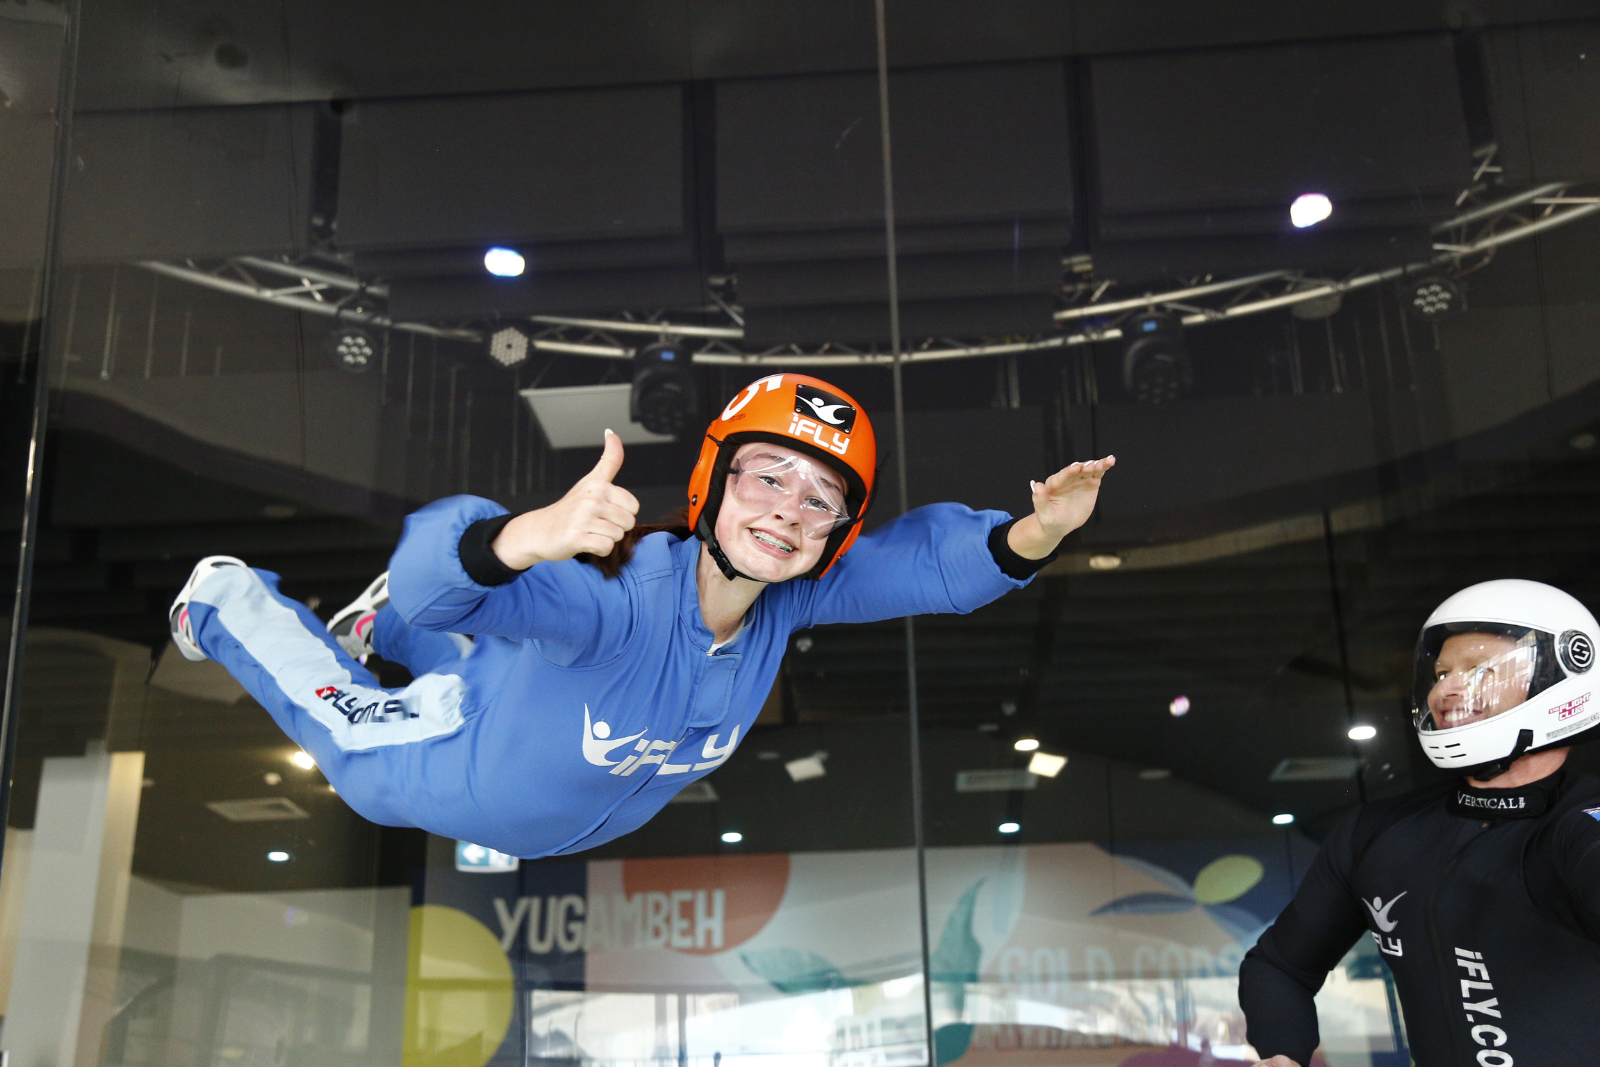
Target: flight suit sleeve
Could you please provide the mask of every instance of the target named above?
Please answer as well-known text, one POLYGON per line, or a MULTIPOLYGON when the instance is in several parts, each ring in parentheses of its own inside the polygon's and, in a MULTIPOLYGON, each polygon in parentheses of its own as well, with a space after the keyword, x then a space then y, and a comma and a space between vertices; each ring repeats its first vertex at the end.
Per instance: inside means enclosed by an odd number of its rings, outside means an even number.
POLYGON ((432 503, 407 517, 402 537, 390 563, 390 602, 408 624, 424 630, 540 641, 547 658, 567 666, 581 658, 586 662, 600 663, 621 651, 631 636, 633 609, 627 581, 606 579, 598 567, 572 560, 540 563, 500 584, 484 584, 469 575, 461 557, 462 534, 474 523, 506 514, 506 509, 490 500, 459 495, 432 503))
POLYGON ((1247 1039, 1263 1059, 1281 1054, 1306 1067, 1321 1040, 1314 998, 1327 976, 1367 927, 1361 908, 1350 884, 1354 811, 1328 836, 1291 902, 1248 952, 1240 968, 1239 999, 1247 1021, 1247 1039))
POLYGON ((830 623, 869 622, 927 613, 967 613, 1027 584, 1030 578, 1017 579, 1004 572, 989 544, 990 532, 1011 518, 1001 511, 974 511, 960 504, 944 503, 917 508, 862 536, 823 578, 800 591, 795 629, 830 623))
POLYGON ((1581 810, 1567 812, 1556 828, 1553 840, 1553 866, 1572 905, 1578 913, 1576 918, 1581 927, 1592 938, 1600 939, 1600 807, 1593 811, 1581 810))

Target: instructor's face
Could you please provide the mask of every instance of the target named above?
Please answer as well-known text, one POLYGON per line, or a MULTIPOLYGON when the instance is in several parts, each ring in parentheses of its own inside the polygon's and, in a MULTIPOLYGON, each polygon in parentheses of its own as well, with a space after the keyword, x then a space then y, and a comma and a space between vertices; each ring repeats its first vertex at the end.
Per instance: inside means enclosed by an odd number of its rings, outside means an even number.
POLYGON ((1501 635, 1462 632, 1444 640, 1435 665, 1435 681, 1428 695, 1428 706, 1437 729, 1453 728, 1498 715, 1519 705, 1527 699, 1535 650, 1531 647, 1520 648, 1514 639, 1501 635))
MULTIPOLYGON (((768 583, 781 582, 804 574, 813 568, 821 556, 827 541, 807 536, 801 525, 805 517, 801 509, 805 494, 797 491, 788 494, 774 493, 769 505, 757 508, 740 498, 753 496, 735 492, 735 476, 730 473, 715 527, 719 544, 735 568, 744 574, 768 583)), ((806 460, 800 453, 776 444, 746 444, 735 455, 733 466, 767 464, 788 459, 806 460)), ((830 474, 822 474, 823 478, 838 479, 830 474)))

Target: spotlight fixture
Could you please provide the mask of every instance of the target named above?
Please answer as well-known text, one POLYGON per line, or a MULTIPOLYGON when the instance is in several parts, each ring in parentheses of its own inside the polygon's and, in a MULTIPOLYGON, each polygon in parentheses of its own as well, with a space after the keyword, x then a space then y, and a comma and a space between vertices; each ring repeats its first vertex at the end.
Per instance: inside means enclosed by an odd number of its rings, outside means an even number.
POLYGON ((1123 374, 1125 387, 1138 401, 1155 404, 1174 401, 1193 385, 1192 367, 1186 349, 1181 323, 1174 316, 1157 312, 1149 312, 1132 318, 1122 328, 1123 336, 1129 339, 1124 355, 1123 374))
POLYGON ((664 339, 635 352, 629 418, 652 433, 680 437, 695 427, 699 407, 697 386, 690 352, 675 340, 664 339))
POLYGON ((516 366, 527 358, 529 346, 529 338, 523 331, 513 326, 507 326, 496 331, 491 335, 488 348, 489 354, 495 361, 506 367, 516 366))
POLYGON ((1118 568, 1125 562, 1119 555, 1107 553, 1091 555, 1088 560, 1088 566, 1093 570, 1113 570, 1118 568))
POLYGON ((1285 813, 1281 813, 1273 816, 1271 820, 1274 825, 1279 826, 1286 826, 1294 823, 1295 819, 1294 814, 1285 813))
POLYGON ((1182 717, 1188 713, 1191 706, 1189 698, 1185 695, 1177 695, 1169 704, 1169 712, 1174 717, 1182 717))
POLYGON ((513 249, 498 246, 487 249, 483 260, 485 268, 489 273, 498 277, 516 277, 522 275, 526 268, 525 258, 513 249))
POLYGON ((1290 206, 1290 221, 1296 229, 1305 229, 1329 218, 1333 210, 1331 201, 1326 195, 1319 193, 1306 193, 1297 197, 1290 206))
POLYGON ((332 335, 330 341, 334 357, 340 368, 350 373, 362 373, 366 371, 377 355, 376 345, 371 335, 362 329, 353 327, 337 329, 332 335))
POLYGON ((1440 275, 1430 275, 1412 281, 1402 289, 1402 298, 1413 315, 1424 320, 1435 320, 1465 309, 1465 297, 1462 288, 1454 279, 1440 275))
POLYGON ((1007 834, 1014 834, 1020 832, 1020 824, 1013 821, 1009 821, 999 824, 998 829, 998 833, 1007 834))
POLYGON ((316 765, 314 758, 308 753, 303 750, 298 750, 290 756, 290 762, 301 769, 308 770, 313 769, 316 765))
POLYGON ((1040 742, 1036 739, 1029 737, 1024 737, 1015 740, 1013 746, 1016 751, 1023 752, 1035 752, 1040 746, 1040 742))
POLYGON ((288 861, 291 857, 288 852, 280 850, 268 851, 266 858, 271 862, 280 863, 288 861))
POLYGON ((734 831, 728 831, 721 834, 721 842, 728 844, 737 844, 742 842, 743 838, 742 832, 734 831))
POLYGON ((1352 740, 1357 741, 1365 741, 1370 740, 1376 737, 1377 731, 1375 727, 1370 725, 1357 725, 1351 727, 1347 732, 1347 737, 1352 740))

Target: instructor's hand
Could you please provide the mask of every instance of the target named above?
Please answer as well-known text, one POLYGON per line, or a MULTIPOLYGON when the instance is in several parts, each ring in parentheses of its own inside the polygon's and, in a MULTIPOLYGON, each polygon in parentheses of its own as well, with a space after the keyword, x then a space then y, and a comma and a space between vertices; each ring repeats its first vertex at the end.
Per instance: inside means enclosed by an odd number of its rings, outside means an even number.
POLYGON ((491 546, 496 556, 509 568, 522 571, 540 562, 565 560, 583 552, 604 557, 634 524, 640 503, 629 491, 611 483, 623 464, 624 452, 619 436, 606 429, 604 451, 595 468, 576 483, 561 499, 549 506, 517 516, 504 527, 491 546))
POLYGON ((1084 524, 1094 510, 1103 474, 1116 463, 1114 455, 1102 459, 1071 464, 1042 482, 1030 482, 1034 512, 1013 525, 1006 539, 1012 550, 1025 559, 1042 559, 1054 551, 1061 539, 1084 524))

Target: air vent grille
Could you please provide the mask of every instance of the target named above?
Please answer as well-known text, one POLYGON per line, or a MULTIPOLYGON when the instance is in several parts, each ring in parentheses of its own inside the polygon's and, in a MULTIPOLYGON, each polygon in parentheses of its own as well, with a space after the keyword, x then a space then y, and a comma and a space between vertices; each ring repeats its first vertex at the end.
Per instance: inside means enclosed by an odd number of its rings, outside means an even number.
POLYGON ((290 799, 283 797, 266 797, 249 799, 207 802, 205 806, 220 816, 233 822, 277 821, 309 818, 310 814, 290 799))
POLYGON ((1038 777, 1024 769, 987 769, 956 772, 956 791, 960 793, 1030 790, 1037 786, 1038 777))
POLYGON ((1314 758, 1285 758, 1278 763, 1269 776, 1269 781, 1280 782, 1333 781, 1352 779, 1361 765, 1360 759, 1344 757, 1314 758))

